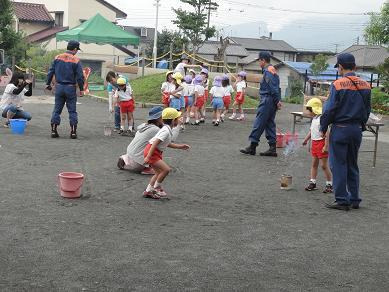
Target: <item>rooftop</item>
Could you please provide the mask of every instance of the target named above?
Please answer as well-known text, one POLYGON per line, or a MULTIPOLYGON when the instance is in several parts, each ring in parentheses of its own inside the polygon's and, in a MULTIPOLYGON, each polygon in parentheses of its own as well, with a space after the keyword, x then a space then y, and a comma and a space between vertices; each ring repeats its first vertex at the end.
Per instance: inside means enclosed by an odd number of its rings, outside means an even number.
MULTIPOLYGON (((206 41, 199 49, 198 54, 203 55, 216 55, 218 54, 218 50, 220 47, 220 42, 216 41, 206 41)), ((226 56, 234 56, 245 57, 249 54, 245 48, 239 44, 235 44, 231 43, 227 46, 226 52, 226 56)))
POLYGON ((54 20, 46 8, 44 4, 27 3, 17 2, 12 2, 12 4, 15 16, 20 20, 18 21, 40 22, 50 22, 48 23, 54 22, 54 20))
POLYGON ((293 47, 284 41, 282 40, 276 40, 264 38, 263 39, 255 38, 230 37, 229 39, 233 41, 234 43, 242 45, 245 49, 250 50, 265 50, 270 51, 291 52, 297 52, 297 50, 293 47))
MULTIPOLYGON (((389 57, 389 53, 387 48, 381 46, 365 45, 353 45, 340 53, 350 53, 354 55, 356 62, 357 67, 375 67, 383 63, 385 59, 389 57)), ((329 59, 328 63, 336 64, 337 60, 336 56, 329 59)))
POLYGON ((64 31, 68 29, 68 27, 62 27, 54 26, 35 33, 28 36, 27 36, 26 40, 31 43, 43 41, 48 39, 56 35, 56 33, 64 31))

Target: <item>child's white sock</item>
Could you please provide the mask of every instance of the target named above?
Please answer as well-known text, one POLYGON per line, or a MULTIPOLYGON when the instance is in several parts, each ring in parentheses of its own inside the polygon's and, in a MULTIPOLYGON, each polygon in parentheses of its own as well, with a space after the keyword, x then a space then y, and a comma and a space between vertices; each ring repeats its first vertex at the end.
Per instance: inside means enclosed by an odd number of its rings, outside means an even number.
POLYGON ((331 185, 332 187, 332 181, 326 181, 326 185, 331 185))
POLYGON ((133 126, 129 126, 129 129, 132 133, 133 129, 133 126))
POLYGON ((310 179, 310 182, 314 183, 315 185, 316 183, 316 179, 310 179))
POLYGON ((150 184, 149 183, 146 189, 146 192, 150 192, 154 190, 154 187, 150 184))
POLYGON ((159 183, 156 181, 154 185, 154 187, 155 189, 161 186, 161 183, 159 183))
POLYGON ((124 126, 121 126, 120 129, 124 131, 124 126))
POLYGON ((190 119, 189 115, 186 119, 186 123, 189 123, 190 119))
POLYGON ((221 118, 224 118, 225 117, 224 112, 222 115, 221 113, 221 118))

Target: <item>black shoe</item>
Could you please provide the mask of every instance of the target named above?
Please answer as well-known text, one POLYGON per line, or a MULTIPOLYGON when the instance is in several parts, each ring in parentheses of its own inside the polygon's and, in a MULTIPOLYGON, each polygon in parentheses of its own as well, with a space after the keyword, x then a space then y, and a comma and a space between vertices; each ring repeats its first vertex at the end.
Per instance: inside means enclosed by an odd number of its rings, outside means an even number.
POLYGON ((316 183, 310 182, 309 184, 305 189, 306 191, 310 191, 317 190, 316 183))
POLYGON ((240 152, 244 154, 251 155, 256 155, 256 150, 257 144, 251 143, 249 146, 243 149, 240 149, 240 152))
POLYGON ((203 120, 200 120, 200 123, 205 123, 205 122, 204 118, 203 120))
POLYGON ((123 159, 120 157, 117 163, 117 167, 122 170, 124 170, 125 163, 123 159))
POLYGON ((71 130, 70 137, 72 139, 77 139, 77 134, 76 132, 77 126, 71 126, 71 130))
POLYGON ((269 144, 269 149, 267 151, 263 152, 260 153, 260 157, 261 156, 277 157, 278 156, 276 150, 276 144, 269 144))
POLYGON ((359 203, 352 203, 351 206, 352 209, 359 209, 360 207, 359 208, 359 203))
POLYGON ((57 131, 57 125, 53 124, 51 126, 51 138, 59 138, 59 135, 57 131))
POLYGON ((191 123, 191 125, 199 126, 200 124, 200 122, 193 122, 195 123, 191 123))
POLYGON ((333 202, 335 203, 327 204, 325 206, 326 208, 339 210, 348 211, 350 210, 350 206, 349 205, 345 205, 339 204, 337 202, 333 202))
POLYGON ((214 125, 215 126, 219 126, 219 122, 215 122, 214 125))

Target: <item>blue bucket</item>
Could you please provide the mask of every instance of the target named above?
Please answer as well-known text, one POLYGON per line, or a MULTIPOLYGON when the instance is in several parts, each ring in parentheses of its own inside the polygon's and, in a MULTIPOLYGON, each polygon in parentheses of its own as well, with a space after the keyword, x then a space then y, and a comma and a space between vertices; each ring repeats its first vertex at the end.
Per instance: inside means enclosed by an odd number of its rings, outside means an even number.
POLYGON ((19 135, 23 135, 26 127, 27 120, 23 119, 10 119, 10 123, 11 133, 19 135))

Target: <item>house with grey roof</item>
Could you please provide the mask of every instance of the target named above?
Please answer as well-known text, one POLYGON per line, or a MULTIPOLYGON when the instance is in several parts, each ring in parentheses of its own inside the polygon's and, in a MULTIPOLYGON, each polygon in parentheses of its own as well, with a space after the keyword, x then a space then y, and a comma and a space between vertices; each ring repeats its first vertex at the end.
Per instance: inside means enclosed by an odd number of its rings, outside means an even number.
MULTIPOLYGON (((247 57, 249 54, 247 50, 239 44, 229 43, 226 48, 225 55, 226 62, 230 65, 234 66, 242 64, 242 58, 247 57)), ((205 60, 217 61, 218 56, 221 49, 221 43, 218 41, 205 41, 202 45, 198 50, 197 56, 205 60)), ((224 60, 219 60, 222 61, 224 60)))
POLYGON ((286 42, 282 40, 275 40, 270 37, 253 38, 229 37, 230 41, 235 44, 239 44, 243 47, 252 55, 258 54, 261 51, 268 51, 276 58, 282 61, 296 61, 298 52, 297 50, 286 42))
MULTIPOLYGON (((357 71, 372 72, 380 64, 384 63, 385 59, 389 57, 389 52, 387 48, 381 46, 369 45, 353 45, 341 52, 342 53, 350 53, 354 55, 356 61, 357 71)), ((327 62, 331 64, 336 64, 337 60, 336 56, 332 57, 327 62)))

